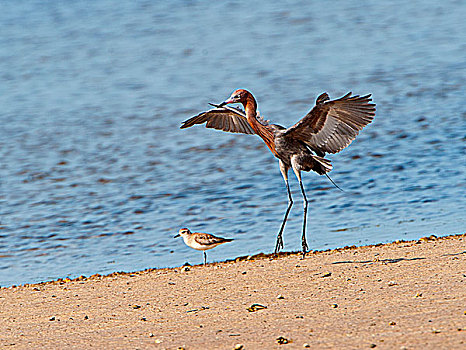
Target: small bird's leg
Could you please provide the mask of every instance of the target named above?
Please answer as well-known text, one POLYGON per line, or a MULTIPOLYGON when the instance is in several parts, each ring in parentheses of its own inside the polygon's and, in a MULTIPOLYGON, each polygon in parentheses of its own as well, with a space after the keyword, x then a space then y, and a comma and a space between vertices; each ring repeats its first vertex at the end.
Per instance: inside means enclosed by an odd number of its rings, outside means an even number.
POLYGON ((304 203, 304 218, 303 222, 302 239, 303 258, 304 258, 306 253, 308 250, 308 246, 306 240, 306 232, 307 214, 308 202, 306 196, 303 184, 302 183, 301 178, 299 181, 303 197, 304 203))
POLYGON ((287 189, 288 197, 288 205, 282 224, 279 232, 277 238, 275 250, 275 253, 278 253, 280 249, 284 247, 282 235, 289 213, 293 204, 293 202, 289 185, 287 173, 288 172, 288 168, 280 161, 279 166, 280 164, 280 169, 285 181, 287 189))
POLYGON ((206 252, 205 251, 203 252, 204 256, 204 265, 206 265, 206 252))

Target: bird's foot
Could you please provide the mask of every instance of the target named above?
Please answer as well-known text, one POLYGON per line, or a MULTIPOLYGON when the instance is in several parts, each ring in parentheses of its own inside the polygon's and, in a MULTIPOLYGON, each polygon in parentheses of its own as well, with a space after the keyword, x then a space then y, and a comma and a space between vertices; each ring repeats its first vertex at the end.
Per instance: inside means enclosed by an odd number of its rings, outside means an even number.
POLYGON ((283 239, 281 234, 280 233, 277 237, 276 245, 275 250, 275 254, 278 254, 281 249, 283 249, 284 245, 283 243, 283 239))
POLYGON ((307 243, 304 239, 302 242, 302 259, 304 259, 306 254, 309 250, 307 243))

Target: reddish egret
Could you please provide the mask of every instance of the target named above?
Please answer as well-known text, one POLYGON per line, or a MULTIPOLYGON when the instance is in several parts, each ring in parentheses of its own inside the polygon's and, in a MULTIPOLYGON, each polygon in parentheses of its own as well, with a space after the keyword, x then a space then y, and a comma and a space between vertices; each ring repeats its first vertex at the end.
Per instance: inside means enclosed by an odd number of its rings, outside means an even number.
POLYGON ((375 115, 375 104, 371 103, 372 99, 370 94, 363 96, 351 96, 351 91, 339 99, 331 100, 326 92, 317 97, 316 104, 307 115, 291 127, 287 128, 274 124, 270 124, 257 114, 257 104, 255 99, 249 91, 242 89, 238 89, 225 101, 218 105, 212 104, 215 108, 188 119, 181 125, 182 129, 198 124, 206 123, 206 127, 235 133, 256 134, 261 137, 273 154, 278 158, 280 170, 285 181, 288 194, 288 206, 278 234, 275 249, 276 254, 283 248, 283 230, 293 203, 288 180, 288 170, 292 168, 299 182, 303 198, 304 209, 302 235, 302 242, 303 258, 308 249, 306 238, 306 226, 308 202, 301 178, 301 171, 313 171, 321 175, 325 175, 333 169, 330 160, 324 158, 326 153, 335 153, 339 152, 349 145, 363 128, 372 121, 375 115), (226 106, 233 103, 239 103, 243 105, 245 112, 240 109, 226 106))
POLYGON ((207 258, 205 250, 211 249, 221 244, 232 241, 234 239, 221 238, 208 233, 192 232, 186 228, 181 228, 179 232, 174 238, 181 236, 183 239, 185 244, 194 249, 204 251, 204 266, 206 263, 207 258))

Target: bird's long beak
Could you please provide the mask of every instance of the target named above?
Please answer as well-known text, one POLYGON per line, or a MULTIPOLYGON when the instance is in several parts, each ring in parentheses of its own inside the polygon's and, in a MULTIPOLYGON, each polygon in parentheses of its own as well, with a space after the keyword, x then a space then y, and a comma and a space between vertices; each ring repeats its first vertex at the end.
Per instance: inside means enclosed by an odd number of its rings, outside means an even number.
POLYGON ((180 237, 180 234, 178 234, 173 237, 175 238, 180 237))
POLYGON ((230 99, 228 99, 223 102, 219 104, 219 107, 222 107, 226 105, 234 102, 233 100, 229 98, 230 99))

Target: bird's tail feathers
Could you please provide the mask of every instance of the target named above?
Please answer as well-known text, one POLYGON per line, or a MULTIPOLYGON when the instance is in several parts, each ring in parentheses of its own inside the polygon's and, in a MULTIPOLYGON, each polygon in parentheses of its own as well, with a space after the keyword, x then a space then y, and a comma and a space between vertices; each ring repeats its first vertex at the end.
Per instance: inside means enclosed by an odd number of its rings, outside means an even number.
POLYGON ((314 162, 315 165, 313 170, 317 172, 317 173, 321 175, 326 174, 326 173, 331 171, 333 167, 330 160, 326 159, 322 157, 312 155, 314 162))
POLYGON ((300 157, 299 162, 301 166, 300 170, 307 171, 311 171, 311 170, 316 172, 320 175, 323 175, 332 170, 332 166, 331 161, 322 157, 314 155, 306 155, 302 157, 300 157))

